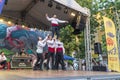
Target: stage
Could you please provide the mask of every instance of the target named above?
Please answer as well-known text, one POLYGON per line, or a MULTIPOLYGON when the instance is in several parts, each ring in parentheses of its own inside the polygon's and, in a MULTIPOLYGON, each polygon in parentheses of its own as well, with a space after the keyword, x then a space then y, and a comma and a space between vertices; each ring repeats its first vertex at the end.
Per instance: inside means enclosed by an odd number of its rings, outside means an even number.
POLYGON ((63 70, 55 71, 50 70, 46 71, 41 71, 25 70, 1 70, 0 73, 0 80, 107 80, 120 79, 120 73, 114 72, 101 72, 85 71, 61 71, 63 70))

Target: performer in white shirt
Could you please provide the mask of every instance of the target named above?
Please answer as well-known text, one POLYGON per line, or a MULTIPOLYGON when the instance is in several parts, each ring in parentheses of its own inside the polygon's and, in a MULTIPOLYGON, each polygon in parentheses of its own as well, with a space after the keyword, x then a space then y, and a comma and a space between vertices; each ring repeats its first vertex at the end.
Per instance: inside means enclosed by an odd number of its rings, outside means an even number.
POLYGON ((6 63, 7 58, 6 57, 4 54, 4 52, 1 52, 0 59, 0 65, 4 67, 2 68, 5 69, 6 63))
POLYGON ((68 21, 63 20, 59 20, 56 15, 53 15, 52 19, 51 17, 50 19, 47 13, 46 16, 46 17, 48 21, 51 21, 51 27, 52 25, 51 29, 52 33, 52 37, 53 39, 55 32, 57 36, 57 40, 59 37, 59 23, 68 23, 68 21))
POLYGON ((37 48, 36 53, 37 51, 37 62, 36 62, 34 67, 33 70, 37 70, 37 66, 40 61, 39 68, 40 66, 40 70, 44 70, 42 69, 43 59, 44 61, 43 54, 43 48, 46 44, 46 41, 48 37, 46 37, 43 41, 41 37, 38 38, 37 48))
POLYGON ((48 49, 47 62, 47 70, 49 70, 49 66, 50 58, 52 59, 52 69, 54 69, 54 64, 55 52, 55 42, 53 38, 52 40, 52 36, 49 36, 47 41, 48 49))
POLYGON ((65 53, 65 50, 62 42, 58 39, 55 41, 55 47, 56 55, 55 60, 56 58, 55 63, 55 67, 58 71, 59 67, 59 64, 61 64, 62 68, 62 70, 65 70, 64 57, 63 53, 65 53))

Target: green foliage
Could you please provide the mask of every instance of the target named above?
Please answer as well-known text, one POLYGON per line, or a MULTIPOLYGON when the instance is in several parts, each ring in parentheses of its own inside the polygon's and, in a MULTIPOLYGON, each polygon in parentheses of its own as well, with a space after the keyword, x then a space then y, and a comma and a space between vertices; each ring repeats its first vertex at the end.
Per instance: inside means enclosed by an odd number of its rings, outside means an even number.
POLYGON ((119 11, 120 9, 120 0, 116 0, 116 6, 119 11))
POLYGON ((74 29, 69 25, 67 26, 64 28, 63 27, 60 31, 60 33, 61 37, 60 35, 61 40, 64 44, 65 50, 68 55, 71 55, 71 53, 74 49, 76 45, 75 42, 75 37, 72 33, 74 29))
POLYGON ((103 53, 107 53, 107 47, 106 42, 106 38, 105 34, 103 35, 102 36, 102 41, 103 41, 102 45, 102 49, 103 53))
POLYGON ((4 52, 6 56, 13 55, 15 53, 5 48, 2 49, 0 49, 0 52, 4 51, 2 52, 4 52))
POLYGON ((82 31, 80 34, 76 35, 73 34, 74 29, 73 28, 71 25, 69 25, 67 26, 66 27, 61 29, 60 32, 60 36, 61 40, 64 44, 65 50, 67 55, 71 55, 73 51, 76 51, 77 53, 76 57, 78 58, 83 57, 84 57, 85 50, 84 43, 84 36, 82 35, 84 35, 82 31))
MULTIPOLYGON (((100 31, 104 31, 104 24, 102 20, 101 23, 98 23, 98 21, 99 19, 96 19, 95 15, 96 17, 97 13, 100 13, 101 18, 100 16, 100 18, 101 20, 103 15, 104 16, 111 18, 112 20, 116 20, 115 13, 116 10, 120 10, 120 0, 114 0, 114 2, 110 0, 76 0, 80 5, 80 6, 89 8, 91 12, 90 21, 90 26, 91 30, 90 28, 91 38, 91 43, 94 43, 94 39, 95 35, 94 34, 98 31, 96 30, 100 29, 100 31), (98 26, 101 26, 99 29, 98 26)), ((72 51, 76 50, 78 54, 75 56, 81 58, 85 57, 85 50, 84 46, 85 48, 84 41, 84 36, 83 36, 84 34, 82 33, 78 35, 75 35, 72 33, 74 29, 69 25, 67 26, 66 27, 61 29, 61 39, 64 43, 64 44, 66 51, 67 54, 71 55, 72 51), (79 39, 78 44, 76 41, 76 37, 80 38, 79 39)), ((102 48, 103 52, 106 52, 107 51, 106 46, 106 44, 105 33, 102 37, 102 48)))
MULTIPOLYGON (((94 34, 96 33, 98 29, 100 29, 100 31, 104 31, 104 25, 103 21, 101 21, 101 23, 96 22, 100 19, 97 20, 96 17, 97 13, 100 13, 101 19, 102 20, 102 16, 105 16, 111 18, 115 23, 116 21, 116 17, 117 17, 115 13, 116 11, 120 10, 120 0, 76 0, 82 7, 86 7, 90 9, 91 13, 90 21, 90 25, 91 31, 90 29, 91 37, 91 43, 94 43, 94 39, 92 38, 94 38, 94 34), (98 26, 102 26, 99 28, 97 28, 98 26)), ((105 53, 107 51, 106 48, 106 44, 105 33, 102 37, 102 49, 105 53)), ((118 26, 117 24, 116 27, 118 26)))

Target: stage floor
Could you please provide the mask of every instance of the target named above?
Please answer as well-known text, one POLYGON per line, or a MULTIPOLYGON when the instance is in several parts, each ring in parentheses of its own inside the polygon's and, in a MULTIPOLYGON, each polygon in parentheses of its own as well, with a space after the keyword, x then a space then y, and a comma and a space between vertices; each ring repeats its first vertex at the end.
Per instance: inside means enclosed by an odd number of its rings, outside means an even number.
MULTIPOLYGON (((104 78, 104 76, 107 80, 111 80, 106 78, 107 77, 112 77, 113 79, 117 77, 120 79, 120 73, 112 72, 101 72, 85 71, 61 71, 63 70, 55 71, 50 70, 46 71, 41 71, 25 70, 8 70, 10 71, 6 70, 1 70, 0 73, 0 80, 99 80, 96 78, 104 78), (89 79, 90 78, 92 79, 89 79)), ((103 79, 98 79, 101 80, 105 80, 103 79)))

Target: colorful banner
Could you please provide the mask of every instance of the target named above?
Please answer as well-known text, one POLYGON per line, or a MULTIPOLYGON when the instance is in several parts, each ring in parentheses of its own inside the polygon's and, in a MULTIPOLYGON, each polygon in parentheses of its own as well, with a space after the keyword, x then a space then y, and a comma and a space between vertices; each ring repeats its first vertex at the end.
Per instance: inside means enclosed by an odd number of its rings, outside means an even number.
POLYGON ((0 14, 2 13, 3 5, 4 7, 5 0, 0 0, 0 14))
POLYGON ((119 57, 117 44, 116 37, 116 32, 114 22, 110 19, 106 17, 103 17, 105 29, 106 40, 107 48, 108 53, 107 51, 108 57, 108 69, 116 71, 120 71, 119 66, 119 57))

